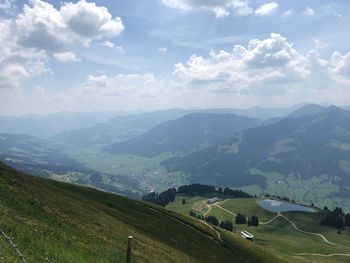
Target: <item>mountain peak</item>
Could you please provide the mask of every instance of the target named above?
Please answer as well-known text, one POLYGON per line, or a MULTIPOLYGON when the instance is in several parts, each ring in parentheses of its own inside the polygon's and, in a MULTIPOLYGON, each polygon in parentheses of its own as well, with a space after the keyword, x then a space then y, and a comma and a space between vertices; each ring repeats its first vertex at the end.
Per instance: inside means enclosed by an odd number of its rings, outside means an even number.
POLYGON ((294 118, 299 117, 312 115, 317 114, 321 112, 326 109, 325 107, 317 104, 306 104, 289 115, 289 117, 294 118))

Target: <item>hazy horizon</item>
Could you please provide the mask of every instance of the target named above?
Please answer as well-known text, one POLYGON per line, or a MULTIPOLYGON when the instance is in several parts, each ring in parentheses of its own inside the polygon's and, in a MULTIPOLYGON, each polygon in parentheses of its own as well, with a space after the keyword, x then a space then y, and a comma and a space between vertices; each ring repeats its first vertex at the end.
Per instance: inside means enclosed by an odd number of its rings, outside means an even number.
POLYGON ((342 1, 311 1, 293 2, 280 0, 272 1, 232 0, 199 2, 190 0, 77 1, 37 0, 0 0, 0 28, 2 33, 0 37, 0 115, 44 114, 63 111, 77 112, 86 111, 146 111, 170 108, 220 108, 279 107, 293 105, 307 101, 311 103, 346 105, 350 97, 350 52, 347 28, 350 23, 350 3, 342 1))
POLYGON ((344 105, 340 105, 323 103, 316 103, 302 102, 300 103, 292 104, 288 106, 286 105, 265 107, 256 105, 257 106, 241 107, 242 108, 234 107, 177 107, 157 109, 148 109, 150 110, 145 109, 125 110, 99 110, 91 111, 87 110, 77 111, 69 111, 65 110, 57 111, 42 113, 32 113, 32 112, 21 114, 12 114, 6 115, 0 114, 0 117, 18 117, 37 116, 44 117, 52 115, 61 114, 85 114, 112 113, 123 115, 129 115, 136 114, 149 113, 161 111, 192 110, 199 110, 197 111, 206 110, 233 110, 242 111, 255 110, 253 109, 260 110, 270 110, 293 109, 298 109, 306 105, 311 105, 311 104, 323 106, 325 107, 334 106, 341 108, 346 109, 350 108, 349 104, 344 105))

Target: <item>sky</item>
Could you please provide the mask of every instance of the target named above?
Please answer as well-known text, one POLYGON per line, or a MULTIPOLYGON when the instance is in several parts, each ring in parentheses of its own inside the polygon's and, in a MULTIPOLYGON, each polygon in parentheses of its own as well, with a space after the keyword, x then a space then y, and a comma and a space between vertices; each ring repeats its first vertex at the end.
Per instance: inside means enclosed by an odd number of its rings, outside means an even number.
POLYGON ((255 106, 270 107, 282 107, 306 102, 350 106, 350 1, 311 0, 299 1, 277 0, 273 1, 257 0, 95 0, 64 1, 48 0, 0 0, 0 115, 44 114, 62 111, 119 111, 154 110, 172 108, 246 108, 255 106))

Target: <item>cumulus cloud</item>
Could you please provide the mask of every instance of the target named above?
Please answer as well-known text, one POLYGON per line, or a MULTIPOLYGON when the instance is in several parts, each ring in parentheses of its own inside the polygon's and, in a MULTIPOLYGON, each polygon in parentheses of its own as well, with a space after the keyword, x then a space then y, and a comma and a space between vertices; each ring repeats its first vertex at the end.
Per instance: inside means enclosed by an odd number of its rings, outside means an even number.
POLYGON ((13 7, 13 4, 14 0, 0 0, 0 10, 5 10, 5 12, 13 7))
MULTIPOLYGON (((0 87, 9 87, 18 86, 21 79, 28 78, 39 75, 45 72, 52 72, 45 64, 51 53, 55 59, 63 62, 74 61, 78 61, 77 56, 73 53, 68 51, 72 45, 89 45, 91 41, 119 35, 124 29, 124 25, 119 17, 114 17, 108 12, 107 8, 98 6, 94 3, 89 3, 84 0, 81 0, 75 3, 68 2, 62 3, 59 9, 47 2, 39 0, 30 0, 29 4, 25 4, 21 12, 6 19, 0 19, 0 63, 0 87)), ((5 1, 0 2, 0 9, 6 9, 11 8, 12 1, 5 1)))
POLYGON ((66 25, 75 33, 80 36, 86 38, 105 37, 110 37, 118 35, 124 30, 124 26, 122 22, 120 17, 112 18, 112 16, 105 7, 99 7, 94 3, 88 3, 84 0, 82 0, 76 3, 65 3, 61 8, 59 12, 63 19, 66 25))
POLYGON ((255 14, 258 15, 263 16, 270 15, 276 12, 279 6, 276 2, 269 2, 271 3, 264 4, 260 6, 259 6, 257 10, 255 10, 255 14))
POLYGON ((247 46, 237 45, 230 51, 226 51, 210 52, 207 58, 193 54, 185 64, 181 63, 176 64, 173 74, 188 85, 194 88, 207 90, 224 92, 251 93, 265 95, 288 93, 294 93, 299 91, 316 89, 325 89, 330 87, 341 80, 344 82, 350 75, 350 53, 343 55, 334 53, 330 62, 319 57, 317 51, 312 50, 305 55, 300 54, 287 39, 279 34, 271 33, 270 37, 262 40, 256 39, 250 40, 247 46))
POLYGON ((55 51, 64 49, 68 44, 79 43, 87 45, 94 39, 98 39, 104 37, 110 37, 118 35, 124 30, 124 25, 119 17, 113 18, 106 8, 97 6, 95 3, 89 3, 84 0, 74 3, 64 3, 59 10, 49 3, 39 0, 31 0, 29 5, 25 5, 22 13, 19 14, 15 21, 15 27, 18 38, 18 42, 25 46, 38 48, 46 50, 55 51))
POLYGON ((314 16, 315 14, 314 10, 312 8, 308 7, 306 7, 306 8, 303 12, 304 15, 307 16, 314 16))
POLYGON ((47 58, 45 52, 32 49, 28 49, 24 50, 22 47, 17 44, 13 36, 13 25, 11 20, 0 20, 0 47, 1 45, 0 54, 0 88, 13 87, 18 86, 19 82, 21 79, 39 75, 44 72, 48 72, 50 70, 45 66, 45 62, 47 58))
POLYGON ((183 0, 162 0, 163 4, 164 4, 170 7, 179 9, 183 10, 202 9, 211 11, 215 13, 217 17, 222 17, 227 16, 232 12, 241 16, 246 16, 252 14, 253 12, 252 8, 249 6, 248 1, 244 0, 221 0, 213 1, 183 0))
POLYGON ((167 52, 167 48, 165 47, 162 47, 158 48, 158 51, 163 53, 166 52, 167 52))
POLYGON ((331 59, 331 70, 337 80, 347 85, 350 85, 350 52, 344 55, 342 55, 338 52, 334 52, 331 59))
POLYGON ((75 62, 79 61, 79 58, 72 52, 62 52, 60 53, 55 53, 53 54, 54 58, 61 62, 75 62))

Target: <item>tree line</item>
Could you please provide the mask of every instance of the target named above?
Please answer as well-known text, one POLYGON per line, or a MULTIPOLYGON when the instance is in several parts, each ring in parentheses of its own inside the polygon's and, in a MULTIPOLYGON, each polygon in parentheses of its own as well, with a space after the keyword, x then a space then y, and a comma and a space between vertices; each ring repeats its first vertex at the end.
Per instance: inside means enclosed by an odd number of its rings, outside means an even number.
POLYGON ((153 203, 161 206, 165 206, 171 202, 174 202, 176 194, 176 189, 174 188, 169 188, 169 189, 159 194, 155 192, 152 192, 144 196, 143 196, 142 200, 145 201, 153 203))
POLYGON ((228 196, 234 198, 248 198, 252 197, 251 195, 241 190, 233 189, 227 187, 223 189, 222 187, 217 187, 210 185, 196 184, 192 184, 190 185, 184 185, 179 187, 177 191, 179 194, 194 195, 214 194, 218 194, 228 196))
POLYGON ((342 208, 338 207, 337 207, 332 210, 330 210, 326 207, 324 207, 325 215, 321 220, 320 223, 321 225, 325 225, 336 228, 338 229, 338 233, 342 233, 340 232, 345 229, 346 226, 350 228, 350 215, 349 213, 345 213, 342 208))
POLYGON ((187 185, 179 186, 178 189, 174 188, 170 188, 165 191, 160 193, 152 192, 143 196, 142 199, 144 201, 151 202, 161 206, 165 206, 174 201, 177 193, 181 194, 192 195, 218 194, 233 198, 249 198, 253 196, 241 190, 232 189, 227 187, 223 189, 220 187, 216 188, 215 186, 198 184, 187 185))
MULTIPOLYGON (((216 217, 211 215, 207 216, 204 216, 196 213, 192 211, 190 211, 189 215, 196 218, 200 220, 203 220, 213 225, 218 226, 221 228, 231 231, 233 230, 233 224, 232 222, 228 220, 222 221, 220 222, 216 217)), ((249 226, 258 226, 259 224, 259 220, 257 216, 252 216, 247 219, 247 217, 243 214, 238 213, 235 218, 235 224, 246 224, 249 226)))
POLYGON ((235 218, 235 223, 238 224, 247 224, 249 226, 257 226, 259 225, 259 221, 258 217, 253 215, 254 216, 248 217, 246 215, 239 213, 238 213, 235 218))
POLYGON ((232 232, 234 227, 232 222, 228 220, 225 220, 220 222, 217 218, 217 217, 211 215, 207 216, 205 216, 198 214, 198 216, 195 212, 191 211, 190 212, 190 216, 193 217, 197 218, 197 219, 206 221, 206 222, 215 226, 217 226, 223 229, 225 229, 232 232))

